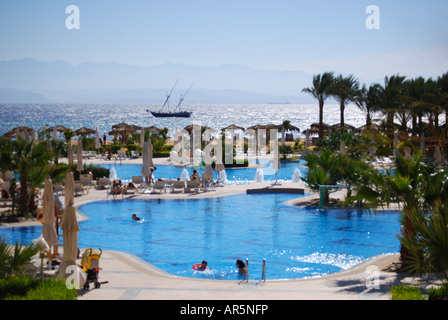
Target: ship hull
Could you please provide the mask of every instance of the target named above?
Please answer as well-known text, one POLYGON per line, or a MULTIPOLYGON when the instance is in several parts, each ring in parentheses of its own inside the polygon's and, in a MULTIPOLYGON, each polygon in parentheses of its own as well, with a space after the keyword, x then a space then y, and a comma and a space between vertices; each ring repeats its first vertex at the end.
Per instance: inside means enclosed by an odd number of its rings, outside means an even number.
POLYGON ((188 118, 191 116, 192 112, 185 112, 187 111, 179 112, 156 112, 150 111, 153 116, 156 117, 177 117, 188 118))

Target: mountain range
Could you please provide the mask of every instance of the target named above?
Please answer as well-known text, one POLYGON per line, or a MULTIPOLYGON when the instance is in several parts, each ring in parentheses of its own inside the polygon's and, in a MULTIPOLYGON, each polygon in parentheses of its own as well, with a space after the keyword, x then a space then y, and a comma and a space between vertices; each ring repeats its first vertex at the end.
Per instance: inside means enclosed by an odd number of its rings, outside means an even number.
POLYGON ((313 75, 298 71, 281 71, 259 70, 239 65, 227 65, 203 67, 181 64, 166 64, 146 67, 115 63, 98 63, 86 62, 75 66, 60 60, 49 62, 30 59, 0 61, 0 102, 5 103, 155 103, 163 104, 166 96, 178 78, 179 82, 173 92, 171 103, 177 103, 189 86, 194 85, 185 98, 184 103, 282 103, 312 103, 313 98, 301 92, 303 88, 311 86, 313 75))

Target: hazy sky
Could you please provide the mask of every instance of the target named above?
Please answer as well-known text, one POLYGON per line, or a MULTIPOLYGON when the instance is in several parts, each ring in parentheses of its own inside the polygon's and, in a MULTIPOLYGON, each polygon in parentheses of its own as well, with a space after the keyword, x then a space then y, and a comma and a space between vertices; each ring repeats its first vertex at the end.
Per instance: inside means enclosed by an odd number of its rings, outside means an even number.
POLYGON ((113 62, 147 66, 169 63, 179 63, 203 66, 230 64, 239 64, 259 69, 290 70, 302 70, 314 74, 326 71, 350 73, 366 79, 379 78, 397 73, 411 77, 420 76, 435 77, 448 71, 448 0, 391 0, 387 1, 373 0, 268 0, 121 0, 0 0, 0 60, 13 60, 25 58, 33 58, 46 61, 63 60, 73 64, 85 62, 113 62), (370 30, 366 28, 366 7, 375 4, 380 10, 380 30, 370 30), (76 5, 80 11, 80 29, 66 29, 66 7, 70 5, 76 5))

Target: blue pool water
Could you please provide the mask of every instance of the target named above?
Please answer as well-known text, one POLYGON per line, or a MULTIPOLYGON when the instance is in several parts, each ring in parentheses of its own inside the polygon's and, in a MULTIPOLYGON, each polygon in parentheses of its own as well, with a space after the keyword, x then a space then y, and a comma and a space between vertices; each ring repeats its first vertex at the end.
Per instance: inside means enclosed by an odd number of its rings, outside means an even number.
MULTIPOLYGON (((169 273, 180 276, 217 279, 240 279, 235 266, 236 259, 249 259, 250 279, 262 279, 262 259, 266 260, 266 279, 294 279, 324 275, 345 269, 375 255, 398 252, 399 244, 396 235, 399 231, 399 213, 388 211, 371 214, 355 210, 322 210, 287 206, 283 202, 297 196, 281 194, 247 195, 242 194, 217 198, 185 200, 107 200, 82 205, 79 210, 90 218, 80 223, 79 244, 81 248, 91 247, 129 252, 169 273), (205 272, 193 271, 191 266, 206 259, 211 269, 205 272), (138 222, 130 218, 134 212, 143 220, 138 222)), ((40 235, 42 227, 0 228, 0 235, 10 241, 22 241, 28 243, 40 235)))
MULTIPOLYGON (((115 169, 118 178, 125 180, 123 181, 130 180, 134 176, 141 175, 142 164, 121 164, 111 161, 111 163, 100 165, 111 170, 115 169)), ((239 168, 237 169, 226 169, 227 184, 247 184, 250 182, 255 180, 256 168, 239 168)), ((300 170, 302 176, 306 176, 305 160, 294 162, 281 162, 281 168, 277 173, 277 179, 283 181, 291 181, 296 168, 300 170)), ((184 169, 183 167, 177 167, 169 165, 159 165, 153 175, 157 178, 177 179, 181 174, 184 169)), ((275 171, 272 167, 272 163, 268 160, 259 159, 255 162, 262 167, 265 182, 266 181, 275 181, 275 171)), ((201 176, 204 171, 204 168, 195 168, 201 176)), ((193 168, 186 167, 188 174, 192 175, 193 168)), ((214 178, 217 179, 217 173, 214 171, 214 178)))

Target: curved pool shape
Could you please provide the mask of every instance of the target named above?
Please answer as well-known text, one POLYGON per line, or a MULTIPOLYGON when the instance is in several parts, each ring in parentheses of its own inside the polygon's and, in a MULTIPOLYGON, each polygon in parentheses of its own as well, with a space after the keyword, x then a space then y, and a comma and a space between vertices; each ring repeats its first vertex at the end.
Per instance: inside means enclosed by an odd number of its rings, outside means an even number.
MULTIPOLYGON (((396 236, 400 229, 398 212, 386 211, 372 214, 354 210, 322 210, 287 206, 283 202, 297 196, 277 194, 240 195, 203 199, 173 200, 112 200, 93 202, 81 206, 79 210, 90 218, 80 223, 79 244, 81 248, 89 247, 129 252, 173 275, 201 278, 234 280, 241 279, 235 266, 236 260, 249 258, 250 280, 260 280, 262 276, 262 260, 266 261, 266 280, 283 279, 294 279, 319 276, 343 270, 355 265, 372 256, 397 252, 400 246, 396 236), (206 259, 211 269, 204 272, 192 270, 192 266, 206 259), (143 220, 138 222, 131 219, 133 212, 143 220)), ((13 240, 29 241, 40 236, 41 227, 0 229, 0 234, 13 240)))

